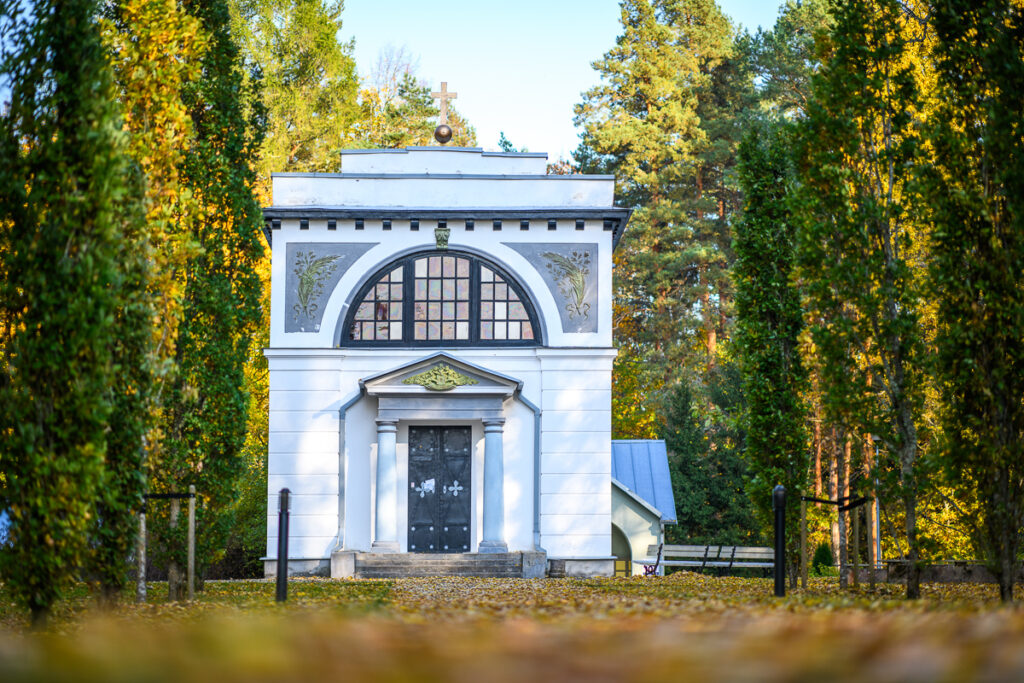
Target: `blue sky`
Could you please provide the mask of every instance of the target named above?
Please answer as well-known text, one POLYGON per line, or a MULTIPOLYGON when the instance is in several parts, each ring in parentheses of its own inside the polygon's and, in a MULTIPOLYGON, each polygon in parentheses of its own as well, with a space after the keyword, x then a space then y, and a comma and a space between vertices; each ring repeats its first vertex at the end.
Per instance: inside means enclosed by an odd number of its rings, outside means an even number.
MULTIPOLYGON (((579 142, 572 121, 572 109, 586 89, 597 83, 597 75, 590 65, 612 46, 620 31, 618 0, 448 0, 442 4, 415 0, 346 0, 340 37, 356 40, 355 56, 362 76, 368 76, 384 47, 403 48, 418 61, 418 75, 437 89, 443 79, 459 95, 454 104, 476 127, 479 146, 496 150, 500 130, 513 144, 537 152, 548 152, 550 160, 568 156, 579 142)), ((770 29, 778 13, 780 0, 718 0, 724 11, 734 22, 754 30, 760 25, 770 29)))

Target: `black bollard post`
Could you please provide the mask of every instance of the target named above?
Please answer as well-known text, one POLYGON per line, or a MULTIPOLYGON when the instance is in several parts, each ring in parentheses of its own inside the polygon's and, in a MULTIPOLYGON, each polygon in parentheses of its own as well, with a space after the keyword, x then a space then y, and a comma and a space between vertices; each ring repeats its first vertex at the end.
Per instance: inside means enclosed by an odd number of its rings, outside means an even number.
POLYGON ((785 597, 785 505, 786 491, 782 485, 777 485, 773 491, 774 531, 774 588, 776 597, 785 597))
POLYGON ((276 600, 280 602, 286 601, 287 597, 288 563, 288 545, 290 493, 289 488, 283 488, 279 495, 279 515, 277 561, 276 600))

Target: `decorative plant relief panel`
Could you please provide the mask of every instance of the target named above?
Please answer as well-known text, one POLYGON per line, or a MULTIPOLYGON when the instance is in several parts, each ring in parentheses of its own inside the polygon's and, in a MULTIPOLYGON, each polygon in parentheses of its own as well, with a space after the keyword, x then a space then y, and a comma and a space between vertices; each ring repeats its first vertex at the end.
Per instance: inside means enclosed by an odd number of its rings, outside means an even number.
POLYGON ((506 243, 502 243, 518 252, 535 267, 551 292, 558 306, 563 331, 575 333, 598 332, 598 278, 597 265, 598 245, 594 243, 506 243))
POLYGON ((286 309, 285 332, 319 332, 326 304, 341 278, 356 260, 376 244, 360 243, 289 243, 286 250, 287 273, 286 278, 286 309))

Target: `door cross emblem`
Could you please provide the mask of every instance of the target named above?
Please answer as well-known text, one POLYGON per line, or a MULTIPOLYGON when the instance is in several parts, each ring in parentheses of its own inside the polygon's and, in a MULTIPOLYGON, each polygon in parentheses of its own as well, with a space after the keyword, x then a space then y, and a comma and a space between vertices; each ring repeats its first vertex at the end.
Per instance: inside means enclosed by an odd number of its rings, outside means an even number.
POLYGON ((453 496, 457 497, 460 491, 464 490, 466 488, 459 484, 458 480, 454 480, 453 484, 451 486, 447 486, 447 485, 443 487, 443 493, 448 493, 450 492, 453 496))
POLYGON ((409 483, 412 490, 418 493, 420 498, 424 498, 427 493, 433 494, 435 491, 435 479, 430 479, 423 482, 418 486, 414 483, 409 483))

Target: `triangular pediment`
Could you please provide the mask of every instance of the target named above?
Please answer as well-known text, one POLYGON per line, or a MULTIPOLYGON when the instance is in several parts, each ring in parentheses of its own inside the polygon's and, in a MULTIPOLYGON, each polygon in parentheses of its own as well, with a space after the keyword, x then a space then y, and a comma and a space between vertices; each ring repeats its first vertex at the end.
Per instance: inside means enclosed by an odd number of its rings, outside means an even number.
POLYGON ((441 352, 363 379, 361 383, 366 394, 372 396, 428 395, 511 396, 521 388, 522 383, 516 379, 459 359, 441 352))

